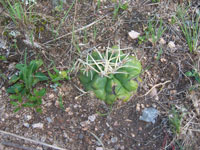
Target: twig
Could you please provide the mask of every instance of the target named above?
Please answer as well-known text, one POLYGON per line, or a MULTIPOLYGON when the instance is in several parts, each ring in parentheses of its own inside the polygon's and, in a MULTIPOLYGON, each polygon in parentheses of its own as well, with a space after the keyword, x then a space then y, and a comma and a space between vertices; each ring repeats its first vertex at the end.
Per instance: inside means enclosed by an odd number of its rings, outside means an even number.
POLYGON ((138 97, 142 97, 147 95, 155 88, 161 85, 163 86, 164 85, 172 81, 169 80, 167 81, 163 82, 165 83, 160 83, 153 86, 149 91, 144 94, 144 95, 138 97))
POLYGON ((31 142, 42 145, 48 147, 58 150, 68 150, 66 149, 55 146, 49 144, 34 140, 21 136, 8 132, 0 130, 0 133, 3 134, 8 135, 21 139, 31 142))
POLYGON ((89 131, 89 133, 95 137, 101 145, 103 148, 103 150, 106 150, 103 143, 100 138, 97 137, 94 133, 89 131))
POLYGON ((38 150, 38 149, 27 147, 22 146, 18 144, 13 143, 8 141, 4 141, 0 143, 4 144, 2 145, 13 147, 18 149, 27 150, 38 150))
POLYGON ((86 29, 92 26, 100 21, 105 17, 106 17, 106 15, 97 20, 83 27, 71 32, 61 36, 52 40, 48 41, 42 44, 44 44, 44 45, 58 40, 72 34, 86 29))

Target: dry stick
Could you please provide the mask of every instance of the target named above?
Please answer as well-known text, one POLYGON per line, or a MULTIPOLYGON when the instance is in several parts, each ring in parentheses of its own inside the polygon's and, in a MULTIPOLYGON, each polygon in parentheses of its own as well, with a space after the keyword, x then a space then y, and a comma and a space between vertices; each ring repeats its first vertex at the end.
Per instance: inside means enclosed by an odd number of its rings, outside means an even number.
POLYGON ((0 130, 0 133, 3 134, 12 136, 18 138, 31 142, 42 145, 48 147, 59 150, 68 150, 66 149, 55 146, 45 143, 38 141, 33 140, 28 138, 23 137, 12 133, 0 130))
POLYGON ((3 141, 2 144, 6 146, 13 147, 18 149, 27 150, 38 150, 38 149, 27 147, 22 146, 18 144, 12 143, 7 141, 3 141))
POLYGON ((142 97, 147 95, 155 88, 161 85, 163 86, 164 85, 167 83, 172 82, 169 80, 167 81, 163 82, 165 83, 160 83, 155 85, 146 93, 143 95, 138 97, 142 97))
POLYGON ((52 40, 48 41, 42 44, 44 44, 44 45, 55 41, 67 36, 72 34, 86 29, 92 26, 100 21, 105 17, 106 17, 106 15, 97 20, 83 27, 71 32, 61 36, 52 40))

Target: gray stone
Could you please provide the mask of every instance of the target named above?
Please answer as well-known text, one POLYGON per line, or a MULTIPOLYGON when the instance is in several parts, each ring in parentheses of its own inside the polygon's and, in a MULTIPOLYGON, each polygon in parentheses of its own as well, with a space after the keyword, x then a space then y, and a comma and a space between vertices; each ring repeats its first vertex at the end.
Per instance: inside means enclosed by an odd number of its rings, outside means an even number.
POLYGON ((116 143, 118 140, 118 138, 116 137, 112 137, 111 140, 112 143, 116 143))

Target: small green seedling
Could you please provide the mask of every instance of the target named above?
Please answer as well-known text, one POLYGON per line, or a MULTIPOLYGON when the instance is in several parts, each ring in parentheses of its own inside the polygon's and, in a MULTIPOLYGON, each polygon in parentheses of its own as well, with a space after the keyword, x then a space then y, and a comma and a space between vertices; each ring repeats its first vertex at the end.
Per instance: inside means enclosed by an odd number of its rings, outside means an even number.
POLYGON ((181 123, 182 117, 180 113, 173 107, 171 111, 171 114, 169 116, 169 123, 173 133, 175 134, 179 134, 181 130, 181 123))
POLYGON ((10 87, 6 89, 7 93, 11 94, 10 97, 13 101, 9 102, 16 107, 15 111, 17 111, 21 109, 23 107, 31 107, 36 108, 36 111, 41 111, 41 107, 40 106, 42 103, 42 97, 46 94, 46 90, 45 89, 39 90, 35 88, 36 84, 39 82, 48 80, 48 78, 46 75, 39 71, 37 70, 43 65, 43 61, 41 60, 32 60, 27 66, 26 61, 26 55, 25 58, 25 63, 23 64, 17 64, 15 68, 19 70, 19 73, 12 76, 10 80, 9 81, 10 87))
POLYGON ((48 73, 49 77, 50 76, 52 82, 58 85, 58 86, 62 85, 58 82, 60 81, 67 80, 69 80, 68 72, 70 71, 66 70, 68 71, 61 71, 57 69, 56 68, 55 66, 53 69, 55 73, 56 74, 52 74, 49 70, 48 73))
POLYGON ((87 91, 89 91, 93 92, 96 96, 98 98, 104 101, 108 104, 112 104, 118 99, 120 99, 124 101, 128 101, 131 97, 137 90, 138 86, 138 77, 141 71, 142 67, 140 63, 137 59, 136 57, 127 55, 123 53, 121 49, 117 46, 113 46, 112 48, 107 48, 106 52, 102 53, 99 52, 99 50, 95 49, 92 53, 87 55, 86 60, 86 61, 79 59, 79 61, 82 65, 80 69, 80 73, 79 78, 81 82, 87 91))
POLYGON ((200 85, 200 75, 196 70, 192 70, 185 73, 185 75, 189 77, 194 77, 198 84, 199 83, 200 85))
POLYGON ((161 19, 158 23, 153 20, 151 20, 148 22, 148 26, 146 32, 145 30, 146 38, 151 41, 152 45, 155 46, 157 42, 162 36, 166 29, 167 28, 163 28, 163 22, 161 19), (157 29, 157 25, 159 22, 159 26, 157 29))
POLYGON ((115 6, 113 14, 113 18, 116 19, 118 15, 120 10, 124 11, 128 9, 128 3, 126 3, 122 4, 119 0, 119 3, 116 3, 115 6))
POLYGON ((177 21, 185 38, 186 38, 187 43, 190 52, 196 51, 199 47, 198 48, 198 44, 200 33, 200 27, 199 25, 200 15, 198 12, 196 15, 191 15, 187 13, 187 9, 179 7, 177 10, 177 17, 178 15, 177 21), (190 17, 192 16, 192 18, 190 17))

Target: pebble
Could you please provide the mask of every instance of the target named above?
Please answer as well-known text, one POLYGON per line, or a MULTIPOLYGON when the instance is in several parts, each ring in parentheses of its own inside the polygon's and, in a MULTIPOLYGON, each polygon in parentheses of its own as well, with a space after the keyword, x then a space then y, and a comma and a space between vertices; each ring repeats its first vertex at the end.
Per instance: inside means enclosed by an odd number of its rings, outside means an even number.
POLYGON ((96 115, 95 114, 88 117, 88 119, 89 121, 94 122, 96 118, 96 115))
POLYGON ((170 49, 174 49, 175 47, 175 43, 172 41, 171 40, 168 44, 168 45, 170 49))
POLYGON ((52 121, 53 120, 49 117, 48 117, 45 119, 49 122, 47 123, 51 123, 52 121))
POLYGON ((50 99, 53 99, 54 98, 54 94, 52 92, 49 96, 50 99))
POLYGON ((22 125, 28 128, 30 127, 29 123, 25 123, 22 125))
POLYGON ((34 128, 42 129, 44 125, 42 124, 44 123, 36 123, 31 126, 34 128))
POLYGON ((111 140, 112 143, 116 143, 118 140, 118 138, 116 137, 112 137, 111 140))
POLYGON ((103 150, 103 147, 96 147, 96 150, 103 150))
POLYGON ((140 105, 139 102, 136 106, 136 111, 140 111, 140 105))
POLYGON ((83 134, 79 134, 78 137, 79 139, 83 139, 84 135, 83 134))
POLYGON ((83 127, 85 127, 89 124, 91 123, 88 121, 84 121, 79 124, 83 127))
POLYGON ((166 45, 166 41, 162 38, 161 37, 159 43, 164 45, 165 43, 166 45))
POLYGON ((32 119, 32 116, 28 115, 27 116, 26 114, 25 119, 28 121, 32 119))
POLYGON ((131 39, 137 39, 140 35, 141 34, 133 30, 131 30, 128 34, 131 39))

